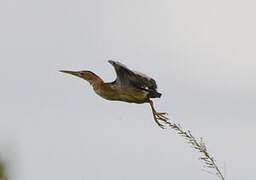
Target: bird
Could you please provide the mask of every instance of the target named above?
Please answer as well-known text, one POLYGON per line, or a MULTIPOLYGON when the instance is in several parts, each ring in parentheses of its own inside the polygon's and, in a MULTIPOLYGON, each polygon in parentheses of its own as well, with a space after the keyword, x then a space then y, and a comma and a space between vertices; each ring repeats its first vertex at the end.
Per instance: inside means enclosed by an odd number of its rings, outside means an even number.
POLYGON ((167 113, 163 112, 157 112, 154 106, 152 99, 161 97, 161 93, 157 92, 157 86, 156 81, 152 78, 142 73, 135 71, 131 70, 125 65, 117 61, 109 60, 107 61, 114 67, 116 74, 116 79, 112 82, 104 82, 99 76, 92 72, 87 70, 77 71, 60 70, 60 72, 69 74, 83 79, 89 82, 93 88, 96 94, 107 100, 114 101, 124 101, 122 102, 141 104, 148 103, 151 108, 154 120, 160 128, 164 129, 164 125, 160 121, 167 123, 169 119, 166 117, 167 113))

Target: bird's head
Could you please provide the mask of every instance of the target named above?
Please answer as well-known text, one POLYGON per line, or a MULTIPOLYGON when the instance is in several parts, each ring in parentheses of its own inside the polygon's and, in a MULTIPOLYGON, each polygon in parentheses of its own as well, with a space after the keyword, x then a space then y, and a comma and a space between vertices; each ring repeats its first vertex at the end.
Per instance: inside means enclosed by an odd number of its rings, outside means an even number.
POLYGON ((90 71, 70 71, 62 70, 59 72, 61 72, 73 75, 81 78, 87 81, 91 84, 97 83, 96 82, 99 78, 96 74, 90 71))

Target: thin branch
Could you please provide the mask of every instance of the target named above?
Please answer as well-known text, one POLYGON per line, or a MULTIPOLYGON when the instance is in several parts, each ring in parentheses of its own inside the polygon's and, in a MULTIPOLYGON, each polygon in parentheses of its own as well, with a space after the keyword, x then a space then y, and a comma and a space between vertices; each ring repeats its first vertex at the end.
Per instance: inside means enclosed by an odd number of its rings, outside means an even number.
POLYGON ((181 126, 180 124, 176 124, 169 121, 164 121, 165 124, 174 130, 180 135, 186 139, 188 143, 192 146, 192 148, 197 150, 197 151, 201 153, 201 157, 199 159, 203 161, 205 165, 204 166, 205 168, 214 169, 215 171, 215 173, 209 172, 211 171, 203 170, 205 171, 218 176, 221 180, 225 180, 213 157, 211 156, 207 150, 205 143, 203 142, 203 138, 200 138, 200 141, 199 141, 193 136, 189 130, 188 131, 184 131, 181 126))

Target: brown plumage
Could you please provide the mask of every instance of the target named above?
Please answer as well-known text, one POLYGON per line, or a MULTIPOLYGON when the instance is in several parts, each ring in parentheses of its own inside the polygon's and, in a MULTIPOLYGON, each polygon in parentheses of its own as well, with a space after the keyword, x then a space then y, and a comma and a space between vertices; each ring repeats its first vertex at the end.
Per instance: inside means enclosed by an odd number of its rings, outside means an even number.
POLYGON ((154 108, 151 98, 160 98, 161 94, 157 90, 157 85, 155 80, 143 74, 129 69, 124 65, 119 62, 109 60, 108 62, 113 66, 116 72, 117 76, 116 80, 112 82, 108 83, 104 83, 102 79, 94 73, 90 71, 67 71, 63 70, 59 72, 61 72, 70 74, 84 79, 90 83, 97 94, 105 99, 115 101, 122 101, 132 103, 136 103, 140 104, 144 103, 148 103, 150 104, 155 122, 163 129, 163 125, 158 121, 160 120, 165 122, 169 119, 164 116, 167 113, 158 113, 154 108))

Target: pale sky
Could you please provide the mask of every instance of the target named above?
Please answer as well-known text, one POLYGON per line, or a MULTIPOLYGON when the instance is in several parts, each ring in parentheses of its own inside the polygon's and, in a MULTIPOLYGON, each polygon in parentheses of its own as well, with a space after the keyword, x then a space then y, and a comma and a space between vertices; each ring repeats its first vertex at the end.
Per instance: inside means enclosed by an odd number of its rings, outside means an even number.
POLYGON ((216 159, 227 180, 244 180, 255 179, 256 144, 255 140, 256 70, 256 37, 255 10, 256 2, 252 0, 160 0, 156 1, 150 0, 47 0, 40 1, 29 0, 0 0, 0 79, 1 83, 0 104, 0 157, 6 161, 10 179, 17 180, 141 180, 163 180, 178 179, 217 180, 218 178, 202 171, 202 163, 198 160, 199 154, 190 148, 188 144, 174 132, 160 129, 153 120, 149 104, 141 105, 106 101, 95 94, 86 81, 58 72, 58 70, 91 70, 107 81, 113 81, 116 76, 113 68, 106 62, 109 58, 121 62, 130 68, 152 76, 157 81, 162 97, 154 101, 158 111, 167 111, 170 118, 192 132, 197 137, 203 137, 210 152, 216 159))

